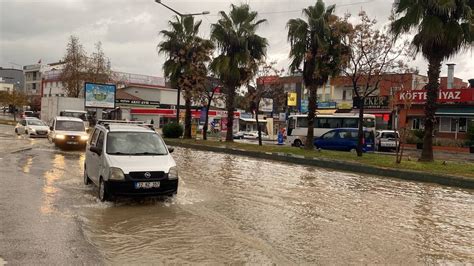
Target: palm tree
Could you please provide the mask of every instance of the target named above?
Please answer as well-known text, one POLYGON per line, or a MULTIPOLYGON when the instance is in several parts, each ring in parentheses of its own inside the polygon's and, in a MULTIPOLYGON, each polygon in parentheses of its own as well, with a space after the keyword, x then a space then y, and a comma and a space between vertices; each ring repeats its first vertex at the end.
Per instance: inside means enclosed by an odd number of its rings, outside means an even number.
POLYGON ((217 23, 211 25, 211 40, 215 42, 220 53, 211 64, 211 69, 222 82, 225 85, 227 117, 227 128, 226 141, 233 141, 233 124, 236 89, 245 84, 254 77, 258 67, 258 62, 265 57, 266 49, 268 44, 266 39, 256 34, 257 29, 266 19, 257 20, 258 13, 250 10, 249 4, 242 4, 238 6, 231 4, 231 10, 228 15, 223 11, 219 12, 220 18, 217 23))
POLYGON ((474 18, 473 13, 474 1, 462 0, 399 0, 394 3, 396 17, 391 26, 391 32, 398 36, 403 33, 410 33, 414 28, 415 34, 411 43, 416 53, 421 52, 428 62, 428 72, 427 97, 425 107, 425 132, 423 144, 423 150, 419 161, 433 161, 432 136, 435 122, 436 102, 439 90, 439 78, 442 61, 451 57, 461 50, 472 46, 474 35, 474 18))
POLYGON ((337 75, 341 70, 343 64, 343 60, 349 51, 348 47, 342 44, 342 39, 348 29, 347 24, 334 15, 335 5, 332 5, 327 8, 322 0, 318 0, 314 6, 310 6, 302 10, 303 16, 308 20, 299 19, 290 19, 287 24, 288 32, 288 40, 291 46, 290 55, 291 62, 290 67, 290 71, 294 72, 299 70, 301 65, 303 65, 303 78, 304 84, 309 91, 308 116, 308 131, 305 146, 306 149, 313 149, 314 127, 315 115, 317 104, 317 88, 325 84, 331 75, 337 75))
MULTIPOLYGON (((197 80, 202 81, 203 72, 205 76, 206 71, 201 71, 205 62, 210 60, 209 55, 213 48, 213 44, 208 40, 203 39, 198 36, 201 21, 194 22, 193 16, 185 16, 181 17, 175 16, 175 18, 169 22, 170 30, 162 30, 160 33, 166 38, 158 45, 159 53, 163 53, 168 55, 168 59, 163 63, 164 74, 170 81, 172 86, 178 90, 178 99, 180 96, 180 91, 182 88, 185 101, 185 123, 184 138, 191 138, 191 107, 193 95, 193 89, 195 88, 197 80)), ((179 106, 177 106, 177 112, 179 117, 179 106)))

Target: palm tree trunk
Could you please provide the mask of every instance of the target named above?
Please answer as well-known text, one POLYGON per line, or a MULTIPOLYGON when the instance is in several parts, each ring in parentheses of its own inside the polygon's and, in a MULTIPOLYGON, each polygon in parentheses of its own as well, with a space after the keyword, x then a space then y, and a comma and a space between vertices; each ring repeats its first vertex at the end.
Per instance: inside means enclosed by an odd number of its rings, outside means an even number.
POLYGON ((305 143, 305 149, 310 150, 314 148, 313 140, 314 142, 314 125, 316 108, 317 100, 317 85, 313 84, 310 84, 307 86, 309 90, 308 109, 308 127, 307 135, 305 143))
POLYGON ((433 56, 429 59, 428 74, 427 97, 425 107, 425 132, 423 144, 423 149, 419 161, 426 162, 431 162, 434 160, 433 151, 433 131, 435 123, 436 102, 438 97, 439 89, 439 81, 438 83, 440 72, 442 59, 435 56, 433 56))
POLYGON ((228 88, 228 91, 226 99, 227 118, 227 122, 226 124, 227 128, 226 137, 226 142, 233 142, 233 120, 234 116, 233 114, 234 110, 235 94, 235 88, 228 88))
POLYGON ((364 98, 359 98, 359 114, 358 133, 358 142, 356 152, 357 150, 357 155, 358 157, 362 157, 363 153, 363 149, 364 137, 364 129, 363 131, 364 121, 364 98))
POLYGON ((185 125, 184 136, 183 138, 187 139, 191 139, 191 128, 192 120, 191 105, 191 101, 190 97, 186 97, 185 104, 185 125))

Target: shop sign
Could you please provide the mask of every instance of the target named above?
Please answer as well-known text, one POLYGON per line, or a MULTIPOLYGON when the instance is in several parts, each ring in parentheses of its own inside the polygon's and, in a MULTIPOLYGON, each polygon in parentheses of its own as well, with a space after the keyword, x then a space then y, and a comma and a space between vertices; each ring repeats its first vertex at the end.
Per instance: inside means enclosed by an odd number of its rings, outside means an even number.
POLYGON ((120 104, 124 104, 141 105, 160 105, 160 102, 158 101, 153 101, 137 100, 121 99, 117 99, 116 98, 115 103, 120 104))
MULTIPOLYGON (((389 105, 389 100, 388 96, 368 96, 364 98, 364 108, 367 109, 388 109, 389 105)), ((360 106, 359 101, 360 103, 360 98, 354 96, 353 101, 353 106, 354 108, 358 108, 360 106)))
POLYGON ((335 102, 318 102, 317 105, 318 109, 336 109, 337 103, 335 102))
POLYGON ((288 104, 286 105, 291 106, 297 106, 297 93, 288 93, 288 98, 287 100, 288 104))
MULTIPOLYGON (((474 89, 447 89, 443 90, 440 90, 438 94, 437 103, 448 103, 463 102, 467 102, 474 101, 474 92, 473 94, 474 89)), ((413 90, 411 91, 405 91, 399 92, 397 97, 399 102, 423 103, 426 102, 427 96, 427 90, 413 90)))

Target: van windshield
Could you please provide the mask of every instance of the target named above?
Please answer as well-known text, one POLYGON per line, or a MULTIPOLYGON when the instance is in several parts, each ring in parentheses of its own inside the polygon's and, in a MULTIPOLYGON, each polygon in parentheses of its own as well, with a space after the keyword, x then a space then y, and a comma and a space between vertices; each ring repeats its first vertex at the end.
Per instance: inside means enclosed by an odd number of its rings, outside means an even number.
POLYGON ((56 125, 55 130, 64 131, 85 131, 85 127, 83 122, 75 121, 56 121, 56 125))
POLYGON ((66 111, 62 111, 60 114, 60 116, 71 117, 78 118, 84 121, 88 121, 88 114, 83 112, 76 112, 66 111))
POLYGON ((106 153, 113 155, 164 155, 168 154, 166 147, 164 143, 157 133, 150 132, 110 132, 107 137, 107 144, 106 153))

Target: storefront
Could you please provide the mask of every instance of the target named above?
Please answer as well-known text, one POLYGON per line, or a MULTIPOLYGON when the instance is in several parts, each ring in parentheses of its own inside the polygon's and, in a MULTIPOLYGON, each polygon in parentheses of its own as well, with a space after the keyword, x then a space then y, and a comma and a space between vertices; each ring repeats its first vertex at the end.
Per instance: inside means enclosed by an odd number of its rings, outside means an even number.
MULTIPOLYGON (((393 126, 393 118, 392 111, 390 108, 390 100, 388 96, 369 96, 364 98, 364 114, 371 114, 375 115, 376 119, 376 129, 391 129, 393 126)), ((353 108, 352 112, 358 113, 359 111, 358 106, 360 106, 360 102, 357 98, 353 98, 353 108)))
MULTIPOLYGON (((474 126, 474 89, 470 88, 463 89, 451 89, 441 90, 438 97, 438 107, 435 114, 436 122, 434 130, 435 137, 446 139, 467 139, 467 130, 470 126, 474 126)), ((398 94, 399 118, 398 120, 400 128, 407 128, 413 130, 420 130, 424 129, 425 118, 424 109, 424 104, 426 100, 426 90, 418 90, 416 91, 402 92, 398 94)))

